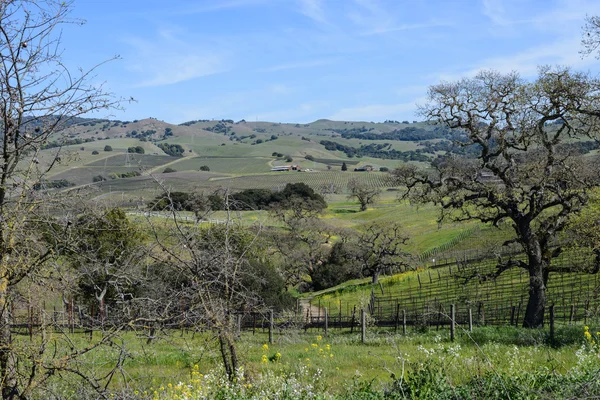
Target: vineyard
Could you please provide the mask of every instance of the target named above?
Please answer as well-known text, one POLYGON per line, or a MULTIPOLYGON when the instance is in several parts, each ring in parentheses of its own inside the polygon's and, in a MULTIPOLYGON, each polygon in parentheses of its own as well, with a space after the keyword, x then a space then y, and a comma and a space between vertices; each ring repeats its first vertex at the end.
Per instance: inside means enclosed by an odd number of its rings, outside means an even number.
POLYGON ((265 158, 243 158, 221 157, 204 157, 185 158, 178 162, 172 165, 172 167, 179 171, 194 170, 198 171, 200 167, 205 165, 209 167, 211 171, 215 171, 225 173, 255 173, 268 172, 270 168, 267 162, 271 159, 265 158))
POLYGON ((117 166, 126 167, 134 167, 151 168, 166 164, 176 160, 176 158, 162 155, 154 155, 126 153, 120 153, 101 160, 95 161, 85 165, 89 167, 113 167, 117 166))
POLYGON ((262 175, 252 175, 240 177, 218 179, 210 181, 210 184, 224 186, 236 190, 256 188, 267 189, 277 189, 282 188, 288 183, 304 183, 316 190, 325 190, 334 193, 345 192, 350 180, 355 179, 366 186, 380 188, 384 188, 393 186, 393 182, 389 173, 379 172, 360 173, 333 171, 326 172, 274 172, 262 175))
MULTIPOLYGON (((529 277, 527 271, 513 268, 494 279, 493 274, 496 268, 496 261, 492 259, 475 259, 454 260, 451 264, 407 272, 382 279, 380 285, 373 287, 369 284, 350 286, 314 298, 311 303, 319 307, 328 307, 332 315, 352 316, 355 306, 368 308, 375 320, 393 321, 403 310, 412 324, 435 325, 442 315, 447 315, 451 304, 456 306, 457 320, 465 323, 470 308, 476 322, 483 324, 518 324, 524 313, 528 298, 529 277)), ((597 274, 582 273, 551 273, 547 287, 547 304, 554 306, 556 320, 564 322, 584 321, 599 314, 600 280, 597 274)), ((555 264, 581 270, 592 262, 592 256, 584 254, 565 254, 555 260, 555 264)))

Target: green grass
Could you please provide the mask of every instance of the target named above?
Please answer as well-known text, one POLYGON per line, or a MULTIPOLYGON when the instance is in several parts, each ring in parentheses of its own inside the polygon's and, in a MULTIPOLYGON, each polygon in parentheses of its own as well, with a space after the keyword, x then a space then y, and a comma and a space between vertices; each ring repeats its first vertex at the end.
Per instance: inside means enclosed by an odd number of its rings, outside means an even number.
MULTIPOLYGON (((328 393, 341 393, 353 379, 363 382, 374 381, 376 389, 391 383, 390 371, 401 377, 403 367, 408 374, 417 365, 427 362, 436 362, 443 365, 447 380, 457 385, 471 378, 493 372, 503 376, 549 368, 561 375, 578 365, 579 359, 576 350, 584 343, 582 326, 558 328, 557 337, 563 341, 559 347, 546 346, 548 332, 518 329, 509 327, 475 328, 472 334, 459 329, 455 343, 450 342, 447 331, 409 329, 407 336, 384 330, 368 329, 366 344, 361 344, 359 333, 330 328, 330 337, 323 337, 323 331, 287 331, 274 333, 274 344, 265 346, 268 334, 260 329, 254 334, 246 331, 238 342, 238 350, 247 375, 251 378, 271 371, 277 375, 295 373, 305 368, 312 372, 305 378, 320 369, 328 393), (262 363, 262 356, 273 357, 277 352, 282 356, 275 362, 262 363)), ((220 357, 214 342, 209 335, 172 331, 166 336, 159 334, 159 339, 147 345, 144 332, 126 333, 123 337, 129 355, 123 367, 130 385, 142 391, 187 381, 196 364, 201 374, 220 369, 220 357)), ((109 365, 113 352, 106 352, 91 356, 95 365, 109 365)), ((79 341, 87 341, 87 336, 82 335, 79 341)), ((95 333, 94 340, 99 340, 100 333, 95 333)), ((123 384, 119 378, 115 385, 123 384)))
POLYGON ((86 166, 92 167, 117 166, 138 166, 148 168, 156 167, 179 160, 178 158, 162 155, 136 154, 123 153, 112 155, 107 158, 87 163, 86 166))
MULTIPOLYGON (((496 263, 492 260, 485 260, 464 267, 459 271, 456 265, 433 269, 419 269, 381 278, 380 285, 373 286, 369 278, 346 282, 338 286, 307 295, 311 298, 311 304, 322 307, 328 307, 332 316, 341 313, 346 316, 350 315, 354 307, 366 309, 372 292, 382 301, 375 304, 374 318, 384 320, 394 320, 398 307, 408 310, 409 318, 421 318, 424 314, 428 315, 429 320, 435 322, 440 307, 448 314, 449 304, 455 304, 461 319, 466 320, 467 307, 471 307, 474 314, 479 314, 479 303, 485 303, 483 315, 474 315, 475 320, 484 319, 489 323, 509 323, 512 306, 518 307, 516 318, 523 317, 527 299, 529 277, 525 270, 515 269, 507 271, 495 279, 480 280, 467 278, 475 274, 482 275, 495 271, 496 263)), ((597 276, 581 273, 570 273, 551 275, 547 287, 547 303, 555 305, 556 320, 569 321, 571 306, 575 306, 575 320, 583 320, 585 315, 598 315, 598 308, 595 294, 600 282, 597 276)), ((568 265, 580 259, 580 255, 566 254, 555 260, 556 265, 568 265)))
POLYGON ((191 170, 198 171, 200 167, 205 165, 209 167, 212 172, 239 174, 261 173, 268 172, 271 167, 269 163, 273 158, 218 158, 194 157, 192 158, 186 158, 171 165, 171 167, 179 171, 184 171, 191 170))

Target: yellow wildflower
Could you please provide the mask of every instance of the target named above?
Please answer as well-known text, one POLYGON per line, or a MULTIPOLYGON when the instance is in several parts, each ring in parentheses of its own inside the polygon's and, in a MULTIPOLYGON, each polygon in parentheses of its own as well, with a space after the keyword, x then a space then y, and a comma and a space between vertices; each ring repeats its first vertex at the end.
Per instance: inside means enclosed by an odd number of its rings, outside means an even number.
POLYGON ((264 343, 266 344, 263 344, 262 348, 265 350, 268 350, 269 348, 268 344, 264 343))

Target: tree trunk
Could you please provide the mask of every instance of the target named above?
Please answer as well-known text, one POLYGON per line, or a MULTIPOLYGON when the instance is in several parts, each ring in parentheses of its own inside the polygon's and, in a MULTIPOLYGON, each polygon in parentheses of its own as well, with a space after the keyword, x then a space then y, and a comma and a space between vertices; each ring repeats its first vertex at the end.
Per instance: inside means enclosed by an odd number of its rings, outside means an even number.
POLYGON ((380 271, 378 270, 377 270, 373 272, 372 277, 372 284, 378 284, 379 282, 380 271))
POLYGON ((548 267, 547 262, 541 261, 532 261, 530 257, 529 270, 529 297, 524 319, 523 326, 525 328, 542 328, 544 323, 544 311, 546 299, 546 286, 548 277, 547 268, 548 267))
POLYGON ((367 203, 363 202, 361 202, 361 204, 360 211, 362 212, 367 210, 367 203))
POLYGON ((228 377, 231 377, 232 373, 232 368, 229 359, 227 346, 226 339, 223 335, 224 334, 219 334, 219 342, 221 355, 222 357, 223 365, 228 377))
POLYGON ((229 350, 230 350, 232 373, 232 377, 230 377, 230 380, 234 381, 234 378, 237 378, 237 373, 239 368, 239 364, 237 354, 235 342, 234 340, 229 340, 229 350))
POLYGON ((11 327, 12 317, 10 314, 10 303, 8 299, 8 283, 5 278, 0 281, 0 383, 2 399, 13 399, 19 397, 16 388, 16 381, 14 375, 14 362, 13 355, 11 351, 12 347, 12 342, 11 327))

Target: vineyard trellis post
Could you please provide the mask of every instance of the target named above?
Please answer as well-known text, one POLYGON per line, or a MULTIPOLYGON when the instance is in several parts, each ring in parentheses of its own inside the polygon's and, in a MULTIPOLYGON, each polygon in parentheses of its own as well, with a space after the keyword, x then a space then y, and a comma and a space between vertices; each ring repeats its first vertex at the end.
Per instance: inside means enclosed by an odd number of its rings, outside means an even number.
POLYGON ((269 311, 269 324, 268 329, 269 327, 268 334, 268 338, 269 344, 273 344, 273 334, 274 322, 273 311, 271 308, 269 311))
POLYGON ((468 311, 469 327, 469 332, 472 332, 473 330, 473 322, 472 313, 472 309, 469 305, 468 311))
POLYGON ((456 305, 452 304, 450 306, 450 320, 451 318, 450 325, 450 338, 452 342, 454 341, 455 337, 455 306, 456 305))
POLYGON ((366 332, 366 314, 364 308, 361 308, 361 343, 365 344, 366 332))

